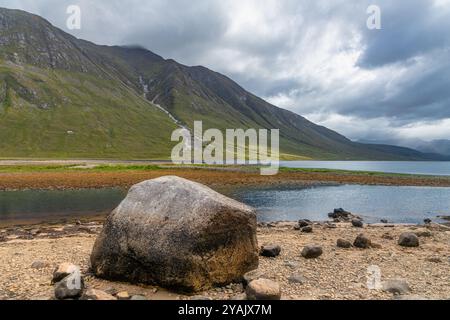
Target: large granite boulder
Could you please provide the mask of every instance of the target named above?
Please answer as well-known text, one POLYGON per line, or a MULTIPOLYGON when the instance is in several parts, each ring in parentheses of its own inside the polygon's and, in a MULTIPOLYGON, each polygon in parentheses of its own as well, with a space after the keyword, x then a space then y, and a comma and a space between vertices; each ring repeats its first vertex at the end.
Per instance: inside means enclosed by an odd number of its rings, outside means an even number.
POLYGON ((190 292, 203 290, 215 285, 222 285, 241 280, 244 274, 257 268, 259 252, 256 235, 257 224, 255 211, 250 207, 222 195, 205 186, 177 177, 169 176, 143 182, 132 187, 126 198, 109 216, 102 231, 95 244, 91 257, 91 266, 94 273, 101 278, 151 284, 190 292))

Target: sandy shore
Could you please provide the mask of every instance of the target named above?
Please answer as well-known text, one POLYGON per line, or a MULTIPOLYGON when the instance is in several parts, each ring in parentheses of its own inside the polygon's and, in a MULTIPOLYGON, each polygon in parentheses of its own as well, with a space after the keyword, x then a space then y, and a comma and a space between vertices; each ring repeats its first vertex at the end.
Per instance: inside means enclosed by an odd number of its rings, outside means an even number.
MULTIPOLYGON (((368 290, 367 285, 367 271, 370 266, 378 266, 382 273, 382 281, 393 279, 405 279, 412 289, 408 296, 430 299, 450 299, 450 228, 438 226, 368 226, 363 230, 355 228, 346 223, 337 224, 335 228, 330 228, 325 224, 315 224, 313 233, 305 234, 295 230, 293 223, 280 223, 269 226, 259 226, 258 231, 258 240, 260 245, 269 244, 279 244, 282 248, 282 254, 276 258, 261 258, 259 270, 264 277, 279 282, 283 292, 283 299, 292 300, 301 300, 342 299, 346 300, 393 299, 393 294, 379 290, 368 290), (375 248, 367 249, 341 249, 336 246, 337 239, 341 238, 353 241, 363 231, 375 244, 375 248), (421 244, 419 248, 402 248, 397 243, 399 235, 406 231, 419 233, 421 244), (323 246, 324 253, 319 259, 307 260, 301 257, 300 253, 305 245, 316 244, 323 246), (288 278, 294 277, 302 283, 295 283, 288 278)), ((153 300, 164 299, 190 299, 191 297, 169 292, 160 288, 148 286, 137 286, 100 280, 89 274, 89 256, 95 239, 101 228, 101 223, 89 222, 79 225, 51 226, 36 226, 25 229, 18 227, 0 230, 0 299, 53 299, 53 287, 50 283, 54 268, 61 263, 70 262, 81 266, 88 287, 110 291, 128 291, 131 295, 138 294, 153 300)), ((214 299, 234 299, 244 292, 241 284, 235 284, 224 288, 217 288, 199 294, 214 299)))

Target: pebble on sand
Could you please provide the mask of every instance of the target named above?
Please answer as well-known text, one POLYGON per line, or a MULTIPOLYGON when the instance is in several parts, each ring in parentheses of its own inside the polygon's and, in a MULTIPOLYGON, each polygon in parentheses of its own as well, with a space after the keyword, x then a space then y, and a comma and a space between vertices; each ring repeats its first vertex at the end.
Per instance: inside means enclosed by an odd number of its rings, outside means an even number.
POLYGON ((248 300, 281 300, 281 289, 279 284, 271 280, 265 279, 259 279, 251 282, 248 286, 246 290, 248 300))
POLYGON ((309 259, 314 259, 319 257, 323 254, 323 250, 321 246, 315 245, 307 245, 303 250, 301 254, 304 258, 309 259))

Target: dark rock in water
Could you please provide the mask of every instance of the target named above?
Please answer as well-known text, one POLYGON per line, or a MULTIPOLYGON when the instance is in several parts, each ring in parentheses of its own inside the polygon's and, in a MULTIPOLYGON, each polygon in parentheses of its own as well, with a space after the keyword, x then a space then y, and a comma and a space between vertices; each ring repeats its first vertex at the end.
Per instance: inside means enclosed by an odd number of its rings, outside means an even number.
POLYGON ((319 257, 323 254, 323 250, 322 247, 315 245, 309 245, 305 247, 302 252, 302 256, 307 259, 314 259, 319 257))
POLYGON ((329 218, 333 219, 336 222, 347 222, 354 218, 358 218, 349 212, 344 210, 345 209, 339 208, 341 209, 334 209, 334 211, 333 212, 328 214, 329 218))
POLYGON ((305 226, 307 227, 303 227, 301 230, 302 233, 311 233, 313 232, 313 228, 310 226, 305 226))
POLYGON ((239 281, 245 273, 258 267, 259 253, 256 235, 256 214, 252 208, 222 195, 205 186, 177 177, 163 177, 135 185, 131 189, 126 198, 108 218, 102 231, 95 244, 91 257, 92 270, 100 278, 150 284, 191 292, 209 289, 213 286, 239 281))
POLYGON ((419 239, 417 235, 413 233, 403 233, 400 237, 398 243, 400 246, 407 247, 419 247, 420 244, 419 239))
POLYGON ((380 222, 384 224, 388 224, 390 222, 386 219, 381 219, 380 222))
POLYGON ((359 228, 363 228, 364 227, 364 223, 361 220, 357 219, 352 219, 352 223, 353 227, 359 228))
POLYGON ((340 208, 338 209, 334 209, 334 211, 328 214, 329 218, 335 219, 343 217, 347 217, 351 216, 351 213, 344 210, 345 209, 340 208))
POLYGON ((266 245, 261 248, 260 255, 264 257, 272 257, 272 258, 276 257, 280 255, 282 249, 281 246, 277 245, 266 245))
POLYGON ((432 222, 432 220, 427 218, 428 219, 424 219, 424 223, 427 224, 431 224, 432 222))
POLYGON ((400 295, 408 294, 408 293, 412 291, 408 283, 404 280, 395 279, 393 280, 389 280, 383 283, 383 291, 389 292, 393 294, 400 295))
POLYGON ((371 241, 368 237, 363 234, 361 234, 355 239, 354 244, 355 247, 363 249, 367 249, 371 247, 371 241))
POLYGON ((280 300, 281 298, 281 289, 278 283, 270 280, 264 279, 259 279, 251 282, 248 286, 246 290, 248 300, 261 300, 259 301, 280 300))
POLYGON ((342 239, 338 239, 337 242, 337 247, 341 248, 345 248, 347 249, 352 247, 352 243, 349 241, 342 239))
POLYGON ((70 275, 66 277, 59 282, 55 284, 55 298, 59 300, 72 299, 80 298, 84 289, 84 281, 79 272, 75 272, 70 275))
POLYGON ((306 227, 311 225, 311 221, 307 220, 300 220, 298 224, 299 227, 302 228, 306 227))

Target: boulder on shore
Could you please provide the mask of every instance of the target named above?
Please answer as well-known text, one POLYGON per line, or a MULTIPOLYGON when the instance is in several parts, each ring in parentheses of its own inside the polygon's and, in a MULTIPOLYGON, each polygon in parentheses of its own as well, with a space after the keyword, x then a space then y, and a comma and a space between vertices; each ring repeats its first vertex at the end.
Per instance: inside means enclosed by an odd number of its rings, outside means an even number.
POLYGON ((82 277, 80 272, 76 271, 55 284, 54 290, 56 299, 60 300, 69 299, 75 299, 81 297, 82 293, 84 289, 84 280, 82 277))
POLYGON ((95 244, 91 257, 92 271, 99 277, 108 279, 150 284, 190 292, 204 290, 216 285, 223 285, 239 281, 245 273, 258 268, 259 251, 256 235, 257 223, 254 209, 220 194, 205 186, 177 177, 169 176, 143 182, 132 187, 126 198, 109 216, 102 231, 95 244))
POLYGON ((400 235, 398 243, 400 246, 407 247, 419 247, 420 243, 418 236, 416 234, 407 232, 400 235))
POLYGON ((358 235, 354 242, 354 247, 363 249, 367 249, 371 248, 372 244, 371 240, 365 235, 363 234, 359 234, 361 235, 358 235))
POLYGON ((315 259, 319 257, 323 254, 323 250, 321 246, 313 245, 309 245, 303 248, 301 255, 305 258, 308 259, 315 259))
POLYGON ((337 246, 338 248, 342 248, 347 249, 352 248, 352 244, 351 242, 344 239, 338 239, 337 242, 337 246))
POLYGON ((262 246, 260 253, 261 256, 266 257, 274 258, 279 256, 282 250, 281 246, 277 245, 264 245, 266 246, 262 246))

